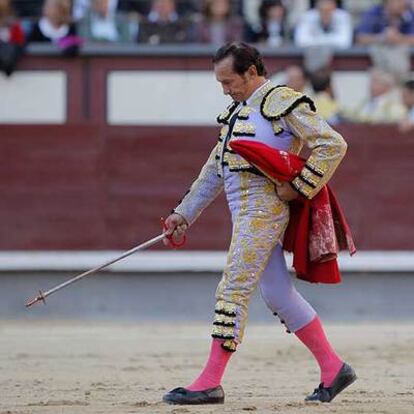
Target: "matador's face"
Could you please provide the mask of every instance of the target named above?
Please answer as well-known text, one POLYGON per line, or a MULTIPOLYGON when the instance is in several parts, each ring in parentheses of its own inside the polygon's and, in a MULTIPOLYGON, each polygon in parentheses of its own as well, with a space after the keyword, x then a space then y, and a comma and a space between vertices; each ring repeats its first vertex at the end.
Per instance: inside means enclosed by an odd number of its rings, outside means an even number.
MULTIPOLYGON (((234 71, 233 62, 233 57, 230 56, 216 63, 214 69, 217 81, 222 85, 224 95, 230 95, 232 99, 238 102, 241 102, 245 100, 250 96, 254 89, 253 80, 256 76, 249 70, 245 73, 241 75, 234 71)), ((253 71, 256 72, 254 67, 253 71)))

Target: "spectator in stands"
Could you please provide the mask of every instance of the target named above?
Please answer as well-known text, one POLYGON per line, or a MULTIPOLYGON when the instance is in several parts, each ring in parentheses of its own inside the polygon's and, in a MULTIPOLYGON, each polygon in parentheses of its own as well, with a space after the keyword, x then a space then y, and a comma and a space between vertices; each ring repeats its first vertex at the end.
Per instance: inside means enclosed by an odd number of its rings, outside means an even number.
POLYGON ((303 15, 299 22, 294 34, 294 39, 295 45, 299 47, 320 46, 342 49, 350 47, 352 43, 353 30, 351 18, 348 12, 338 8, 335 0, 317 0, 315 8, 308 11, 303 15))
POLYGON ((284 83, 289 87, 299 92, 306 94, 308 89, 308 83, 307 74, 303 66, 291 65, 285 69, 285 79, 284 83))
POLYGON ((357 30, 357 42, 362 45, 369 45, 371 58, 374 66, 393 74, 398 79, 406 79, 411 69, 411 62, 410 47, 414 45, 414 12, 408 0, 384 0, 383 4, 371 8, 365 13, 357 30))
POLYGON ((70 0, 45 0, 43 8, 42 16, 34 26, 29 38, 29 41, 34 42, 51 42, 56 41, 70 35, 74 35, 76 32, 76 27, 71 21, 71 5, 70 0))
POLYGON ((407 111, 406 117, 402 119, 399 124, 399 130, 405 133, 414 130, 414 80, 409 80, 404 83, 402 94, 402 99, 407 111))
POLYGON ((331 124, 335 124, 339 122, 339 109, 334 94, 331 78, 331 71, 326 67, 315 72, 310 75, 310 82, 314 93, 312 97, 317 109, 317 113, 324 119, 331 124))
POLYGON ((29 37, 29 42, 52 42, 62 49, 63 54, 67 56, 72 56, 77 54, 79 47, 81 43, 81 39, 76 34, 76 27, 71 18, 71 0, 45 0, 43 10, 42 17, 37 21, 32 30, 29 37))
POLYGON ((180 17, 178 14, 175 0, 152 0, 151 6, 151 10, 147 17, 143 22, 139 24, 138 38, 138 42, 143 43, 155 44, 166 43, 183 43, 190 40, 190 23, 188 19, 180 17))
POLYGON ((111 7, 110 0, 91 0, 91 6, 84 18, 78 22, 78 30, 80 35, 85 39, 91 41, 97 41, 116 42, 133 40, 132 39, 129 34, 129 23, 124 15, 117 14, 115 10, 111 7))
POLYGON ((13 72, 22 53, 25 40, 24 32, 18 20, 13 15, 11 8, 10 0, 0 0, 0 71, 3 71, 8 76, 13 72))
POLYGON ((401 121, 405 115, 406 111, 400 100, 394 77, 390 74, 377 69, 372 69, 370 75, 370 84, 369 97, 365 100, 353 110, 344 114, 346 118, 354 122, 373 123, 395 123, 401 121))
POLYGON ((122 12, 138 14, 141 17, 147 16, 151 10, 151 1, 149 0, 143 0, 139 1, 133 0, 119 0, 118 3, 118 10, 122 11, 122 12))
POLYGON ((211 43, 217 45, 221 45, 226 42, 239 41, 243 40, 244 24, 242 19, 238 16, 232 13, 231 2, 230 0, 206 0, 202 18, 200 21, 195 24, 194 31, 194 41, 201 43, 211 43))
MULTIPOLYGON (((151 0, 119 0, 119 5, 118 10, 123 12, 130 13, 135 13, 142 17, 148 15, 151 10, 151 0)), ((200 11, 200 0, 176 0, 176 6, 177 12, 180 16, 184 16, 195 13, 200 11)))
POLYGON ((266 43, 268 46, 275 47, 279 46, 285 41, 286 35, 286 10, 281 0, 262 0, 259 9, 260 25, 258 28, 250 27, 248 33, 249 41, 254 42, 266 43))
MULTIPOLYGON (((92 8, 93 0, 72 0, 73 7, 72 8, 72 15, 75 21, 78 21, 86 17, 89 12, 92 8)), ((107 8, 109 13, 111 14, 116 12, 118 8, 119 0, 108 0, 108 4, 107 8)))
POLYGON ((414 46, 414 12, 407 0, 385 0, 382 4, 374 6, 363 15, 360 23, 356 31, 356 39, 358 44, 365 45, 378 44, 405 45, 414 46))

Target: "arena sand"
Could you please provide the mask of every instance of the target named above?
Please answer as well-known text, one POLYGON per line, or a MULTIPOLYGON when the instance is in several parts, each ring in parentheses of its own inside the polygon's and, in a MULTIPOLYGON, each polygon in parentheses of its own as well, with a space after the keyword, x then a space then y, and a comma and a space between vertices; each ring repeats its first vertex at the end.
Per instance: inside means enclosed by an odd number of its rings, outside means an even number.
POLYGON ((312 358, 293 335, 287 335, 280 325, 249 326, 244 343, 232 360, 223 383, 226 393, 226 404, 217 406, 190 407, 164 405, 161 401, 162 395, 171 388, 189 383, 202 367, 209 347, 209 325, 139 324, 122 325, 111 323, 21 323, 1 322, 0 327, 0 414, 37 413, 105 413, 176 413, 285 413, 290 414, 337 413, 341 414, 374 413, 414 413, 414 324, 327 325, 327 331, 339 351, 355 368, 359 377, 358 381, 340 395, 330 404, 305 403, 302 398, 318 384, 318 370, 312 358))

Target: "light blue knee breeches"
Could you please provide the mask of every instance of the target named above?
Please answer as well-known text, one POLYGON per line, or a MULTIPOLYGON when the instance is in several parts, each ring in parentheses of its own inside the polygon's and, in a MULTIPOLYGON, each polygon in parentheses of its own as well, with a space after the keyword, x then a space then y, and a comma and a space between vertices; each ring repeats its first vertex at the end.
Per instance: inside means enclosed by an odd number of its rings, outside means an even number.
POLYGON ((294 332, 306 325, 315 317, 316 313, 312 307, 301 295, 296 289, 287 268, 281 245, 279 243, 274 249, 272 253, 265 269, 260 278, 259 284, 262 297, 269 309, 280 318, 290 332, 294 332))

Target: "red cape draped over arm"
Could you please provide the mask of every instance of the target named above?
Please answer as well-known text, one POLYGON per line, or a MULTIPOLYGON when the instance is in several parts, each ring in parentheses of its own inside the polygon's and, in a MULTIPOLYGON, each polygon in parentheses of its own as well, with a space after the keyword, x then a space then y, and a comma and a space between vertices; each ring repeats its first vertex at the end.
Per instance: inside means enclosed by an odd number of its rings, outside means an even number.
MULTIPOLYGON (((328 186, 324 186, 318 194, 311 200, 306 199, 300 196, 297 200, 290 202, 290 220, 284 236, 283 247, 286 251, 293 252, 293 264, 298 278, 314 283, 339 283, 341 278, 336 258, 339 250, 348 250, 351 255, 356 251, 351 232, 340 206, 334 194, 328 186)), ((293 154, 272 148, 265 144, 250 140, 238 139, 230 142, 231 148, 265 175, 272 180, 291 181, 299 175, 305 164, 305 160, 293 154)))

